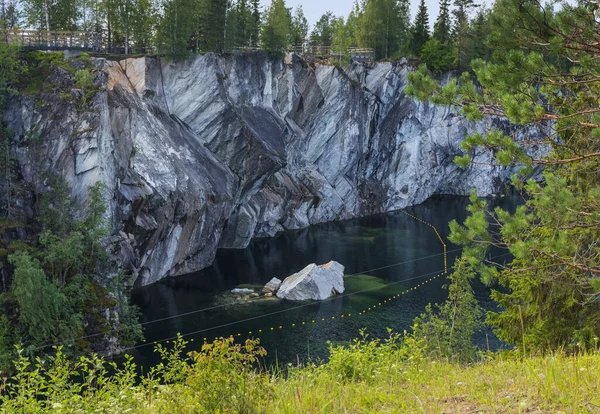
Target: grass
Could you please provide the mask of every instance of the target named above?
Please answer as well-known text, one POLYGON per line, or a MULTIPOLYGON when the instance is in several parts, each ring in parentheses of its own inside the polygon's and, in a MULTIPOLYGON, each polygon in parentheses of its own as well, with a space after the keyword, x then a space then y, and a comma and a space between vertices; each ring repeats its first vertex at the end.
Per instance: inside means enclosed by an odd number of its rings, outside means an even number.
POLYGON ((273 404, 267 412, 407 412, 444 413, 492 412, 599 412, 600 357, 588 355, 580 357, 555 356, 505 360, 499 357, 493 360, 465 366, 449 363, 428 361, 411 368, 401 363, 384 375, 376 375, 371 380, 338 384, 326 375, 309 376, 301 374, 292 379, 279 382, 273 404))
POLYGON ((43 412, 62 413, 85 412, 185 413, 208 412, 312 413, 419 413, 518 412, 571 413, 600 411, 600 354, 593 353, 571 356, 560 354, 522 358, 513 352, 487 354, 481 361, 467 365, 444 361, 428 360, 422 356, 421 345, 409 336, 403 340, 392 333, 387 341, 370 340, 364 336, 345 346, 330 344, 330 362, 300 367, 288 366, 285 371, 266 372, 256 368, 256 360, 265 355, 255 340, 236 344, 232 338, 219 340, 212 344, 204 344, 201 351, 185 356, 186 342, 181 339, 168 347, 156 346, 163 360, 143 376, 139 376, 131 358, 120 370, 108 372, 96 356, 71 363, 60 351, 55 358, 33 367, 25 357, 16 362, 16 374, 4 385, 0 384, 0 412, 43 412))

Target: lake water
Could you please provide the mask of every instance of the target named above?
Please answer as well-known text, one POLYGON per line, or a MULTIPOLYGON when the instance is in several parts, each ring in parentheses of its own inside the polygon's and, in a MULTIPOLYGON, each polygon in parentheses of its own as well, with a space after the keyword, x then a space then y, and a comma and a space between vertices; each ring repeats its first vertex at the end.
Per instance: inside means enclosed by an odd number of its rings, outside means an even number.
MULTIPOLYGON (((182 334, 194 341, 190 349, 216 337, 233 335, 241 340, 258 336, 268 353, 267 362, 285 363, 327 358, 327 342, 344 343, 358 336, 359 329, 365 328, 371 337, 387 337, 387 327, 400 332, 410 327, 414 318, 423 312, 428 303, 440 303, 446 299, 445 278, 438 278, 389 302, 383 301, 417 285, 443 271, 442 243, 430 227, 399 211, 345 221, 318 225, 306 229, 285 232, 274 238, 254 240, 246 250, 220 250, 212 267, 197 273, 168 280, 133 291, 133 300, 141 309, 147 345, 136 349, 135 355, 142 365, 156 362, 151 343, 182 334), (263 299, 227 305, 233 297, 224 293, 240 285, 263 285, 274 277, 282 279, 312 263, 323 264, 335 259, 345 266, 346 278, 346 291, 343 296, 322 302, 292 302, 275 299, 263 299), (371 306, 371 311, 359 314, 371 306)), ((450 268, 460 251, 447 241, 449 220, 456 219, 460 222, 466 217, 467 197, 434 197, 420 206, 406 208, 407 212, 435 226, 448 246, 448 264, 450 268)), ((484 308, 491 309, 493 305, 489 298, 489 289, 477 282, 474 286, 477 296, 484 308)), ((477 341, 496 349, 500 345, 491 334, 482 333, 477 341)), ((512 211, 518 202, 516 196, 492 202, 512 211)))

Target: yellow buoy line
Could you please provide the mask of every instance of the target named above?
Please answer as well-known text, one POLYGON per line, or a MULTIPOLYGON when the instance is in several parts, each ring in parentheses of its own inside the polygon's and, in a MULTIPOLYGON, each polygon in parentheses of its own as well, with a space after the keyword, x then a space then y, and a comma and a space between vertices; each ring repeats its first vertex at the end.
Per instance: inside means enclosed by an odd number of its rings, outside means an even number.
POLYGON ((413 215, 402 209, 399 210, 408 216, 432 228, 443 247, 444 272, 445 275, 447 272, 447 247, 443 239, 439 233, 436 227, 432 225, 432 224, 421 219, 420 218, 413 215))
MULTIPOLYGON (((187 312, 177 314, 140 323, 140 325, 144 326, 177 318, 189 316, 200 313, 225 307, 229 307, 233 304, 222 304, 220 305, 206 307, 187 312)), ((434 258, 444 253, 439 253, 395 263, 354 273, 345 277, 354 276, 362 274, 366 274, 385 269, 387 269, 406 264, 434 258)), ((110 330, 94 334, 82 336, 75 339, 77 341, 105 335, 122 330, 125 327, 118 327, 110 330)), ((71 346, 66 343, 51 343, 32 349, 37 350, 61 346, 71 346)), ((350 296, 372 290, 374 289, 366 289, 366 290, 355 292, 340 296, 333 297, 328 300, 338 299, 345 296, 350 296)), ((406 282, 428 276, 429 275, 421 275, 413 278, 391 283, 385 286, 386 287, 402 282, 406 282)), ((315 303, 311 303, 284 310, 283 312, 290 311, 307 306, 311 306, 315 303)), ((216 327, 207 328, 207 330, 214 330, 224 327, 221 325, 216 327)), ((459 248, 449 251, 449 253, 460 251, 462 249, 459 248)), ((247 320, 240 320, 231 324, 236 324, 245 322, 247 320)), ((145 339, 141 346, 147 346, 145 339)), ((198 332, 192 332, 183 336, 194 334, 198 332)), ((272 314, 267 314, 259 317, 266 317, 272 314)), ((164 342, 164 339, 156 342, 164 342)), ((132 347, 125 350, 133 349, 132 347)))
MULTIPOLYGON (((412 218, 432 228, 443 247, 443 261, 444 263, 443 272, 437 274, 400 293, 390 296, 365 309, 354 315, 360 316, 384 306, 423 286, 447 274, 447 247, 441 236, 435 226, 401 209, 400 211, 412 218)), ((231 337, 238 338, 244 337, 248 339, 253 339, 272 332, 315 324, 325 321, 347 319, 353 317, 353 313, 343 313, 337 316, 324 317, 301 321, 285 325, 278 325, 266 327, 245 333, 240 332, 231 335, 231 337)), ((314 303, 307 304, 250 318, 192 332, 179 336, 182 337, 195 335, 254 320, 305 307, 314 305, 314 303)), ((144 343, 132 348, 137 348, 160 343, 167 343, 179 337, 171 337, 163 340, 144 343)), ((387 287, 398 283, 402 283, 428 276, 434 273, 431 273, 410 279, 390 283, 384 287, 387 287)), ((380 288, 378 287, 335 297, 332 299, 339 299, 340 297, 349 296, 380 288)), ((210 340, 207 336, 202 339, 206 343, 210 340)), ((215 341, 224 337, 213 337, 215 341)))

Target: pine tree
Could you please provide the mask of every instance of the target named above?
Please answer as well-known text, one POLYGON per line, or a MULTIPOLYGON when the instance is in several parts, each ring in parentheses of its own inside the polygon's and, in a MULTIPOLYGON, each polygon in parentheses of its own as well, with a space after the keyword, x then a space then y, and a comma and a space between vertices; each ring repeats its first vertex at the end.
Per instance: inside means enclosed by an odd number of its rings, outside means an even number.
POLYGON ((409 46, 410 29, 409 0, 363 0, 356 16, 356 39, 359 47, 369 48, 373 48, 375 51, 376 58, 381 59, 393 57, 406 52, 409 46))
MULTIPOLYGON (((156 40, 158 52, 166 55, 174 59, 184 59, 189 55, 190 51, 189 44, 193 34, 197 28, 198 16, 189 12, 189 10, 193 10, 196 5, 192 0, 169 0, 163 4, 162 17, 158 23, 156 40)), ((199 42, 197 35, 194 42, 197 46, 199 42)))
POLYGON ((429 18, 428 14, 427 7, 424 0, 421 0, 417 14, 413 25, 411 41, 411 50, 416 56, 420 55, 422 47, 429 39, 429 18))
POLYGON ((333 38, 333 32, 332 23, 334 16, 331 11, 326 11, 317 22, 310 36, 310 44, 313 46, 331 46, 333 38))
POLYGON ((454 0, 454 4, 455 8, 452 13, 454 17, 453 34, 456 41, 457 51, 457 68, 459 71, 466 68, 466 46, 469 40, 469 12, 474 8, 478 7, 473 0, 454 0))
POLYGON ((254 47, 258 47, 259 45, 261 26, 261 15, 259 5, 259 0, 252 0, 252 4, 251 11, 252 14, 250 27, 249 31, 250 35, 249 37, 250 41, 250 46, 254 47))
POLYGON ((433 38, 437 39, 441 44, 449 44, 451 40, 451 29, 450 6, 450 0, 440 0, 440 9, 439 14, 434 25, 433 38))
POLYGON ((292 19, 290 32, 290 41, 292 46, 298 46, 302 47, 305 43, 307 39, 308 35, 309 25, 308 21, 305 16, 301 4, 295 9, 295 13, 292 19))
POLYGON ((201 24, 200 39, 200 47, 203 52, 222 52, 224 48, 226 23, 227 5, 227 0, 202 0, 202 6, 200 10, 200 20, 201 24))
POLYGON ((450 283, 446 302, 435 307, 428 305, 425 313, 415 319, 413 327, 413 337, 424 342, 424 350, 427 355, 439 360, 447 358, 452 358, 461 362, 468 362, 474 360, 477 354, 477 347, 473 345, 473 337, 483 326, 483 312, 475 296, 471 284, 476 275, 476 273, 465 258, 459 258, 454 266, 454 271, 449 277, 450 283))
POLYGON ((235 10, 237 24, 236 31, 236 39, 235 44, 239 47, 245 47, 250 45, 251 32, 252 18, 252 11, 248 2, 248 0, 239 0, 236 5, 235 10))
POLYGON ((290 37, 291 17, 289 9, 285 5, 284 0, 273 0, 270 6, 266 11, 263 25, 261 31, 261 40, 262 48, 270 54, 274 56, 280 56, 286 53, 289 46, 290 37))
POLYGON ((468 120, 483 120, 490 115, 510 121, 514 125, 510 130, 490 128, 486 133, 468 136, 461 147, 465 154, 454 159, 459 166, 468 167, 475 151, 489 151, 496 165, 517 167, 521 170, 513 179, 514 187, 523 193, 524 203, 513 213, 499 209, 489 212, 486 202, 472 193, 468 219, 462 224, 451 222, 451 242, 464 246, 463 257, 476 269, 485 284, 502 286, 492 296, 500 306, 500 311, 488 314, 488 323, 492 325, 500 339, 515 345, 524 353, 567 349, 576 350, 596 348, 600 332, 600 256, 597 246, 600 235, 600 154, 597 143, 600 139, 600 119, 597 98, 600 94, 600 53, 597 46, 598 27, 596 11, 583 3, 563 3, 561 10, 554 10, 553 5, 517 0, 498 0, 490 17, 489 45, 496 50, 490 63, 475 59, 471 65, 478 84, 465 72, 459 84, 456 79, 442 87, 430 78, 424 68, 410 75, 411 85, 405 90, 408 94, 437 103, 459 105, 468 120), (514 257, 507 263, 497 263, 487 258, 491 247, 504 249, 514 257), (540 181, 527 178, 534 168, 543 166, 545 170, 540 181), (541 146, 549 151, 540 153, 541 146))

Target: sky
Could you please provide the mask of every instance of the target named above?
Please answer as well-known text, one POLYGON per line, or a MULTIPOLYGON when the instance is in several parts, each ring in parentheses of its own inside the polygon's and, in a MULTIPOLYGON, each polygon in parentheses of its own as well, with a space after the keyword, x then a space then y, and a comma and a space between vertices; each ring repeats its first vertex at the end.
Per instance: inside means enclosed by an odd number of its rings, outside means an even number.
MULTIPOLYGON (((295 7, 301 3, 305 14, 312 28, 318 19, 327 11, 332 11, 334 15, 339 16, 347 17, 352 9, 355 2, 354 0, 285 0, 288 7, 295 7)), ((425 0, 428 10, 430 27, 432 28, 439 11, 439 0, 425 0)), ((419 0, 411 0, 411 22, 413 19, 419 6, 419 0)), ((272 0, 261 0, 262 6, 268 6, 272 0)), ((489 3, 489 0, 479 1, 476 0, 476 3, 489 3)))

